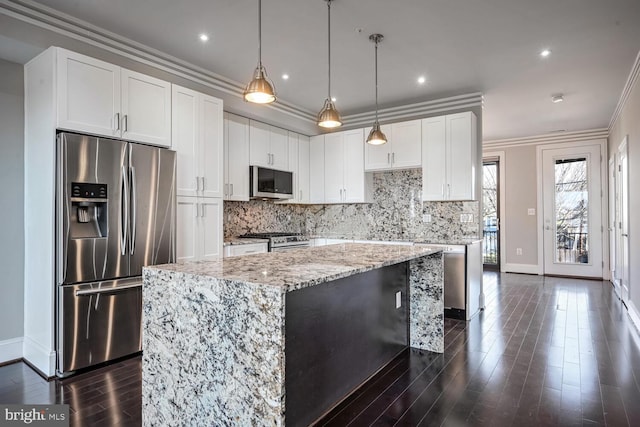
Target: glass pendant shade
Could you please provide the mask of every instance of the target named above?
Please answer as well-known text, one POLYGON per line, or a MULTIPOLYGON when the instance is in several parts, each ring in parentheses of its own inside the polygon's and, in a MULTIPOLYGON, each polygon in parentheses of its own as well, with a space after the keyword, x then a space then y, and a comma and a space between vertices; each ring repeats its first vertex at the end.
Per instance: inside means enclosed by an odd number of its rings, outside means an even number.
POLYGON ((342 125, 342 123, 339 112, 337 110, 334 103, 329 99, 325 99, 324 105, 322 109, 318 115, 317 122, 320 127, 329 128, 333 128, 338 127, 342 125))
POLYGON ((260 64, 255 70, 253 79, 249 83, 245 89, 244 94, 244 99, 249 102, 261 104, 265 104, 273 102, 276 100, 275 92, 273 86, 267 77, 265 68, 260 64))
POLYGON ((381 131, 379 123, 375 122, 366 140, 367 143, 371 145, 384 145, 387 141, 386 135, 381 131))

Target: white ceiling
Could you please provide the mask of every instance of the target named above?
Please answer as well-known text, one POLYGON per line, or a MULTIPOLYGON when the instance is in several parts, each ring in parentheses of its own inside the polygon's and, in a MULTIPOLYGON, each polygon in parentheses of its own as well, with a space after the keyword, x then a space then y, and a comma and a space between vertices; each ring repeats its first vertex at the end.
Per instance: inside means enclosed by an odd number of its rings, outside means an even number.
MULTIPOLYGON (((373 44, 367 40, 370 33, 378 32, 386 36, 379 48, 379 97, 382 108, 475 92, 484 92, 484 140, 540 135, 559 130, 573 131, 607 127, 640 47, 640 0, 635 0, 335 0, 332 4, 332 84, 337 106, 343 115, 372 111, 374 104, 373 44), (565 102, 557 104, 550 103, 554 93, 564 93, 565 102), (539 53, 544 47, 553 50, 549 58, 540 58, 539 53), (416 80, 422 74, 428 82, 421 87, 416 80)), ((257 61, 257 0, 108 0, 37 0, 42 4, 239 82, 249 81, 257 61), (210 41, 202 44, 197 37, 202 32, 210 34, 210 41)), ((314 113, 320 109, 327 92, 327 8, 324 0, 263 0, 263 62, 275 84, 279 99, 314 113), (287 82, 280 78, 285 72, 291 76, 287 82)))

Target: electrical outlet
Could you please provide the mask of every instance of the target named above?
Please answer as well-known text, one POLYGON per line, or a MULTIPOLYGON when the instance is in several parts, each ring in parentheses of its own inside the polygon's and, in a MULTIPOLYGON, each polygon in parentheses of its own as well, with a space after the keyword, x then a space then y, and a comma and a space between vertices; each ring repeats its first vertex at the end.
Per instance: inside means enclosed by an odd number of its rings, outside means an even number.
POLYGON ((523 253, 522 248, 516 248, 516 254, 518 255, 522 255, 523 253))
POLYGON ((463 223, 469 223, 473 222, 473 214, 460 214, 460 222, 463 223))
POLYGON ((529 216, 535 216, 536 212, 535 208, 528 208, 528 211, 527 212, 529 216))
POLYGON ((397 291, 399 292, 396 292, 396 309, 401 308, 402 304, 402 295, 401 291, 397 291))
POLYGON ((427 223, 432 221, 431 214, 423 214, 422 219, 423 222, 427 223))

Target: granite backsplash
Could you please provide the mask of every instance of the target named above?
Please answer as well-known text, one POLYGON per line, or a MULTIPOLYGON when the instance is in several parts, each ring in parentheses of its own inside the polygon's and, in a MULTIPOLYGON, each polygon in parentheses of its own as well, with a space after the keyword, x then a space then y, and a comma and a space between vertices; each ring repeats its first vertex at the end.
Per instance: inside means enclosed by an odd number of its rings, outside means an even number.
POLYGON ((224 236, 229 237, 252 232, 276 231, 299 232, 314 236, 374 240, 420 239, 438 241, 443 241, 455 238, 477 238, 480 234, 479 201, 461 202, 422 202, 422 169, 410 170, 376 172, 373 176, 373 202, 368 204, 304 205, 277 204, 269 201, 254 200, 247 202, 224 202, 224 236), (430 222, 423 222, 423 215, 430 215, 430 222), (466 221, 462 221, 462 216, 467 216, 466 221))

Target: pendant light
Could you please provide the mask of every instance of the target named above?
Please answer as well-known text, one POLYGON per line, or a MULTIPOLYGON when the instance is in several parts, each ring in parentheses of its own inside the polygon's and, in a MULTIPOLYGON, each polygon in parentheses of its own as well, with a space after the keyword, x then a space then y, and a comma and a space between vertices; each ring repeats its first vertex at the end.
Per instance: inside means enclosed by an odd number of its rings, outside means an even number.
POLYGON ((245 100, 252 103, 265 104, 274 102, 276 99, 275 91, 273 85, 268 78, 264 67, 261 61, 261 0, 258 0, 258 64, 256 69, 255 69, 253 78, 246 87, 243 94, 245 100))
POLYGON ((381 145, 386 143, 387 139, 385 135, 381 130, 378 120, 378 46, 379 42, 383 40, 383 35, 379 34, 373 34, 369 36, 369 40, 375 43, 375 108, 376 106, 375 115, 375 121, 373 126, 366 140, 367 143, 373 145, 381 145))
POLYGON ((324 0, 327 2, 328 10, 328 95, 325 101, 322 109, 318 115, 317 122, 320 127, 329 128, 334 128, 342 125, 342 121, 333 101, 331 97, 331 35, 330 37, 331 29, 331 23, 330 19, 331 13, 331 0, 324 0))

